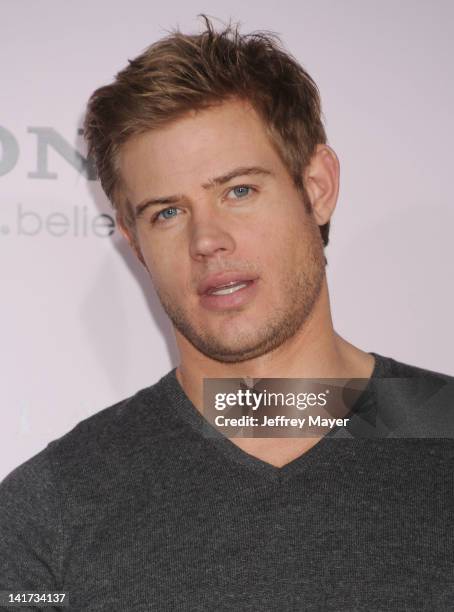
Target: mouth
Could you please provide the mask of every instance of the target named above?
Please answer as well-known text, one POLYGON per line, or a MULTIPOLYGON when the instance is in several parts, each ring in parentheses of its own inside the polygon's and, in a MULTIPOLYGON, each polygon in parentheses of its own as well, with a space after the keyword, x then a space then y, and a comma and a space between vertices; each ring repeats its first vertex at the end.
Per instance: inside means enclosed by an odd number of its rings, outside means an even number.
POLYGON ((245 287, 253 281, 247 280, 243 281, 232 281, 224 285, 217 287, 213 287, 206 292, 206 294, 211 295, 228 295, 233 293, 245 287))
POLYGON ((215 287, 211 287, 209 290, 200 296, 201 306, 209 310, 226 310, 243 306, 250 302, 256 293, 259 279, 233 281, 229 283, 215 287))

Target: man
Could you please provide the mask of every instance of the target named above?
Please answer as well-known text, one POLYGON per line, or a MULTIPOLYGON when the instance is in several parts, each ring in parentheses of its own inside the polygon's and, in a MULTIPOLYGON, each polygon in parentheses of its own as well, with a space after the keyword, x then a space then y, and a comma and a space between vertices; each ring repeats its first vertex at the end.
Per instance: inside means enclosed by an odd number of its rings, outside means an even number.
POLYGON ((266 33, 243 36, 230 27, 218 34, 206 19, 206 32, 193 37, 177 32, 154 44, 118 74, 114 83, 95 91, 89 102, 85 131, 103 186, 116 211, 118 226, 148 272, 174 327, 181 363, 155 384, 89 418, 10 474, 0 487, 1 589, 65 591, 72 610, 230 610, 234 611, 331 610, 454 610, 453 495, 452 378, 358 349, 333 331, 323 255, 339 188, 339 161, 326 140, 317 88, 305 70, 266 33), (364 379, 365 385, 351 412, 351 426, 333 428, 328 434, 284 437, 227 437, 208 426, 204 413, 204 379, 364 379))

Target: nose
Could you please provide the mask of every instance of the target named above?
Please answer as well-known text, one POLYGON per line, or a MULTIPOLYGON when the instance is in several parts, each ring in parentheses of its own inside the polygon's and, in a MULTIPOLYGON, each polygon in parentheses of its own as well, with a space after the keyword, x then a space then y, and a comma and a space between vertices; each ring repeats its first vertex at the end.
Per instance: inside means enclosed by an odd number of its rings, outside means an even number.
POLYGON ((228 227, 226 221, 219 212, 209 211, 205 210, 203 214, 194 215, 191 221, 192 224, 190 236, 190 254, 193 259, 200 261, 220 254, 226 255, 235 251, 236 244, 232 234, 228 227))

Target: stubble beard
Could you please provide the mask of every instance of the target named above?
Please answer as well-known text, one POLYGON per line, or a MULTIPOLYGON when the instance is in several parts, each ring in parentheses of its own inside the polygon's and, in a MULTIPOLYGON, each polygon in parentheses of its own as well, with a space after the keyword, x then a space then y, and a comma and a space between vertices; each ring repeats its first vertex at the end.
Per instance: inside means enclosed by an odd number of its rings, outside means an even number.
POLYGON ((253 359, 270 352, 279 347, 302 329, 308 320, 320 295, 325 274, 325 261, 322 243, 318 236, 312 234, 298 269, 285 276, 282 285, 282 294, 285 296, 282 307, 273 309, 268 320, 252 333, 238 334, 234 346, 223 341, 221 337, 197 327, 192 323, 190 315, 163 292, 156 288, 161 304, 175 327, 195 348, 209 358, 222 363, 238 363, 253 359))

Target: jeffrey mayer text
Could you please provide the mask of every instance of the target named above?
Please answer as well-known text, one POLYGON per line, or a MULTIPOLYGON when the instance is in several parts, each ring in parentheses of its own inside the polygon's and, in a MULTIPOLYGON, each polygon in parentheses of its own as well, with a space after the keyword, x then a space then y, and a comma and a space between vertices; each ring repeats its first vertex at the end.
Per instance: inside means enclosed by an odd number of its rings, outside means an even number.
POLYGON ((332 428, 336 426, 342 427, 347 425, 349 418, 324 418, 320 416, 312 416, 299 418, 292 418, 281 415, 274 417, 263 416, 261 424, 258 418, 250 416, 232 417, 226 417, 223 415, 218 415, 215 419, 216 426, 223 427, 255 427, 259 426, 276 427, 297 427, 301 429, 306 426, 311 427, 327 427, 332 428))

